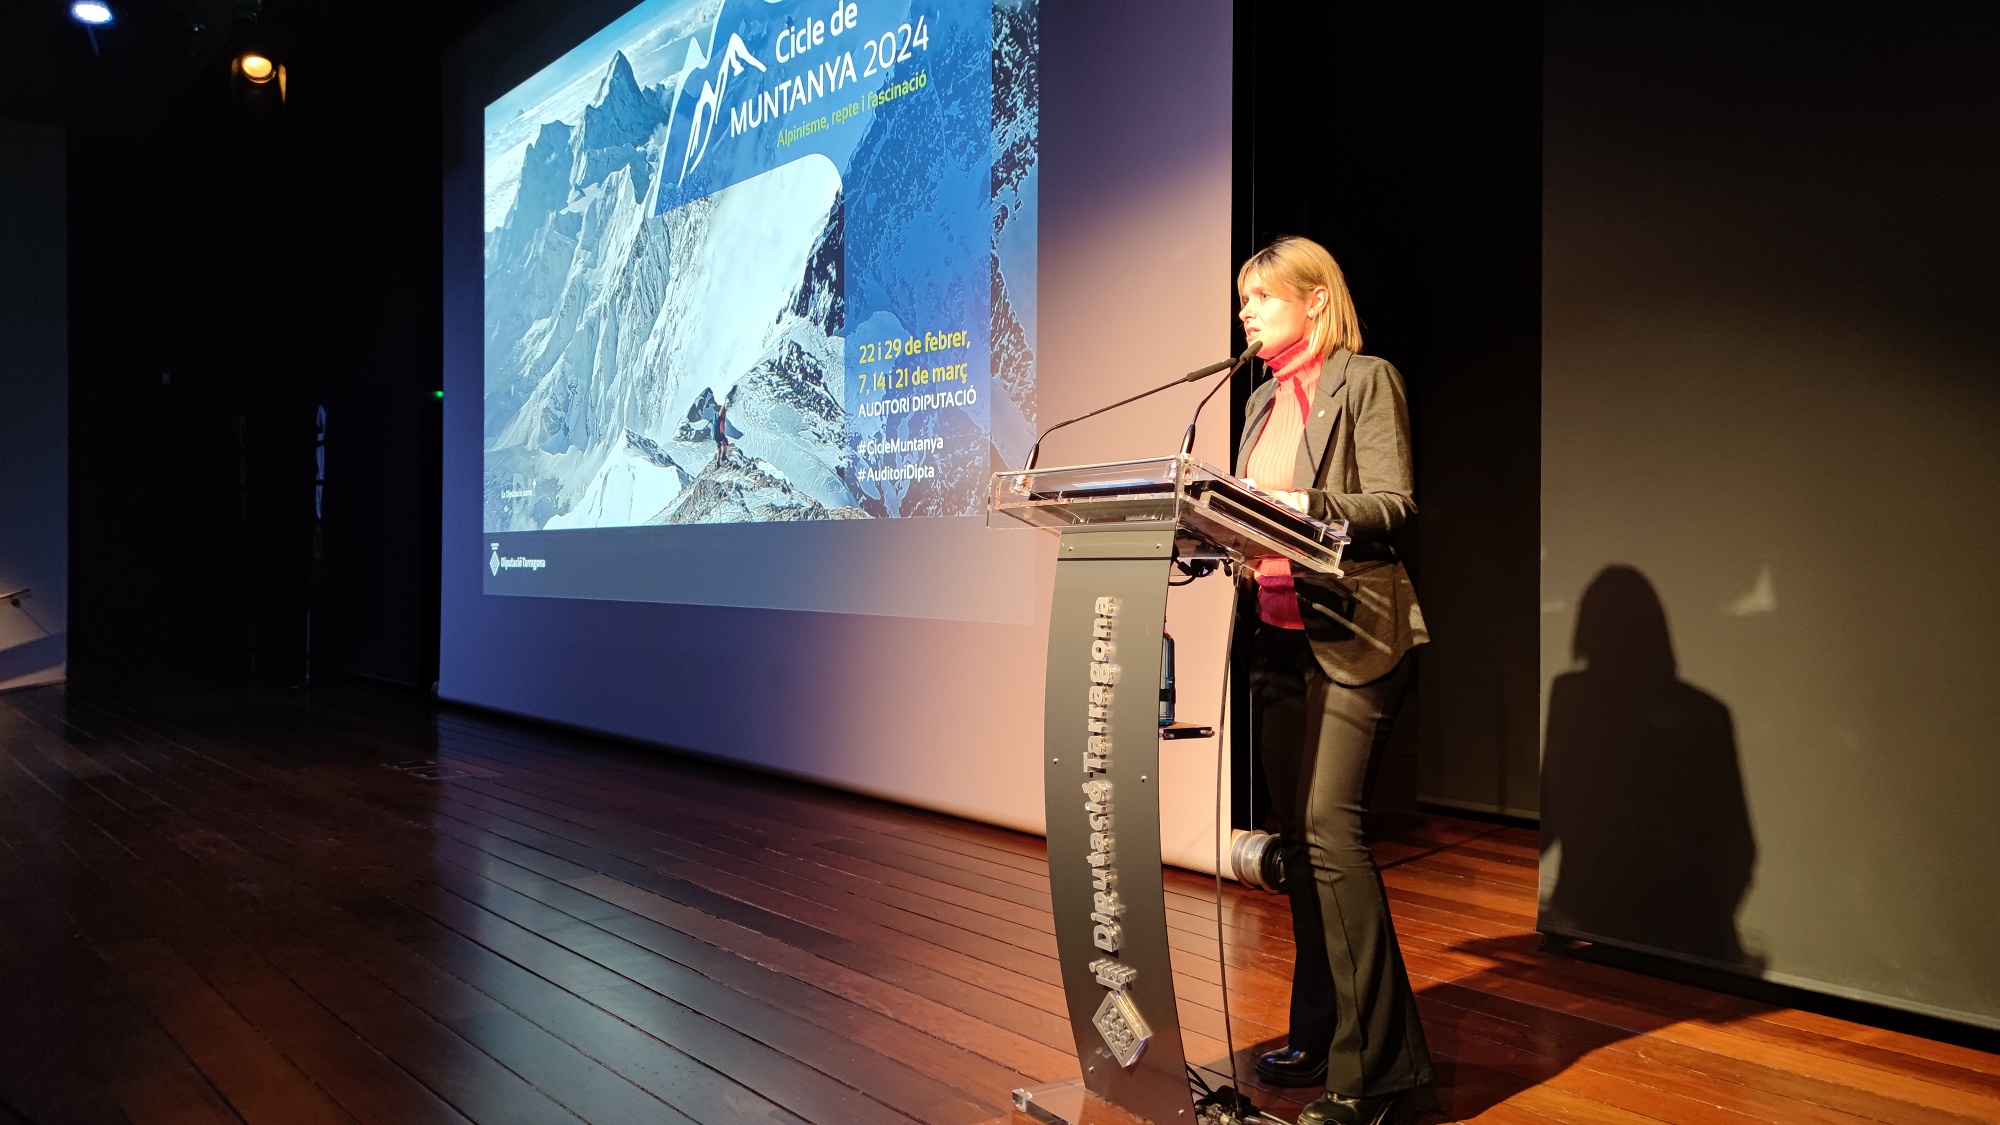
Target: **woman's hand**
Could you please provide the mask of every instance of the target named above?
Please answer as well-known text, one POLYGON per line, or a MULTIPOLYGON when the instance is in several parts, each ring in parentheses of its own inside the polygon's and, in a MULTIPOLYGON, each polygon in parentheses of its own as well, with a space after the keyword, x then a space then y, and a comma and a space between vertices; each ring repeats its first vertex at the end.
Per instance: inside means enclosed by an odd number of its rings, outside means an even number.
POLYGON ((1309 511, 1309 498, 1306 492, 1293 490, 1275 491, 1266 494, 1277 501, 1303 514, 1309 511))
POLYGON ((1305 492, 1292 490, 1264 490, 1253 478, 1245 477, 1241 480, 1247 486, 1286 506, 1309 515, 1309 497, 1305 492))

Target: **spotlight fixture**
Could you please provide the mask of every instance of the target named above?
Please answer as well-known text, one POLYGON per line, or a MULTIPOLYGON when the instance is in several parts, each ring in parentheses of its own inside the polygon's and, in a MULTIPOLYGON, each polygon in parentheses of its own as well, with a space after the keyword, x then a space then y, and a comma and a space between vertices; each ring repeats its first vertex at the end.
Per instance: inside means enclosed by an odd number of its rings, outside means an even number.
POLYGON ((281 107, 288 99, 288 78, 286 66, 276 60, 261 47, 244 50, 230 60, 231 73, 240 83, 236 88, 238 99, 248 99, 242 104, 262 107, 267 110, 281 107))
POLYGON ((87 25, 99 26, 111 23, 114 18, 114 13, 108 5, 100 0, 76 0, 70 7, 70 13, 74 19, 87 25))

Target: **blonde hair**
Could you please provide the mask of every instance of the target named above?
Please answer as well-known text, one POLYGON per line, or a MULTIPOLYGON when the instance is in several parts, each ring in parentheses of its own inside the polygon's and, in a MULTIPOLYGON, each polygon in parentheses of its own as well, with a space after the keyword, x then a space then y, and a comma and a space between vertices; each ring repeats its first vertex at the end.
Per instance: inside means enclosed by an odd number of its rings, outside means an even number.
POLYGON ((1286 285, 1302 297, 1323 286, 1329 296, 1323 312, 1313 321, 1310 345, 1314 353, 1324 360, 1340 348, 1359 354, 1362 344, 1360 323, 1342 272, 1332 255, 1317 242, 1298 236, 1284 236, 1258 251, 1244 262, 1236 278, 1239 294, 1252 276, 1286 285))

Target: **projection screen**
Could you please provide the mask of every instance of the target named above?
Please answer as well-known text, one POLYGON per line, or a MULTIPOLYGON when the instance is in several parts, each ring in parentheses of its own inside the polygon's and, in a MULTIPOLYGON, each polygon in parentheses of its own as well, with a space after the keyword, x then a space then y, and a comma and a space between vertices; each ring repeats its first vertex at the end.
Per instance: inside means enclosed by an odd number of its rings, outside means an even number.
POLYGON ((1022 457, 1035 436, 1034 355, 1037 0, 939 6, 739 0, 647 0, 486 106, 483 115, 484 344, 482 525, 489 537, 485 593, 1010 619, 1021 617, 1028 569, 1019 553, 992 559, 962 527, 930 527, 910 535, 829 523, 980 516, 991 466, 1022 457), (980 581, 898 583, 886 602, 864 581, 814 581, 813 574, 926 558, 980 581), (779 561, 787 555, 812 562, 803 574, 779 561))
MULTIPOLYGON (((1039 832, 1040 693, 1053 541, 1035 532, 985 526, 986 477, 1023 457, 1039 428, 1227 355, 1229 349, 1230 15, 1225 5, 1113 3, 1046 12, 1037 0, 930 5, 899 0, 652 0, 637 7, 527 5, 469 38, 447 60, 458 115, 447 165, 442 697, 767 768, 1039 832)), ((1043 464, 1171 453, 1199 389, 1162 396, 1053 438, 1043 464)), ((1184 718, 1217 721, 1227 589, 1177 591, 1172 616, 1184 718)), ((1212 848, 1215 743, 1201 742, 1164 767, 1171 851, 1199 866, 1212 848)), ((1226 406, 1212 407, 1197 453, 1227 463, 1226 406)))

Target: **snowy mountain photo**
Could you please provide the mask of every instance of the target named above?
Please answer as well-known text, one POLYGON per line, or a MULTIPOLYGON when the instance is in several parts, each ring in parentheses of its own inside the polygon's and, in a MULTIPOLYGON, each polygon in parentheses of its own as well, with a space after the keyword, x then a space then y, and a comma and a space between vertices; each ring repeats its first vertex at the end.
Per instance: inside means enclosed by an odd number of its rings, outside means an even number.
POLYGON ((484 523, 489 532, 978 513, 993 460, 1019 454, 1033 438, 1035 3, 970 4, 950 17, 903 4, 868 9, 879 23, 807 55, 783 50, 824 6, 747 0, 656 1, 638 8, 487 109, 484 388, 484 523))

